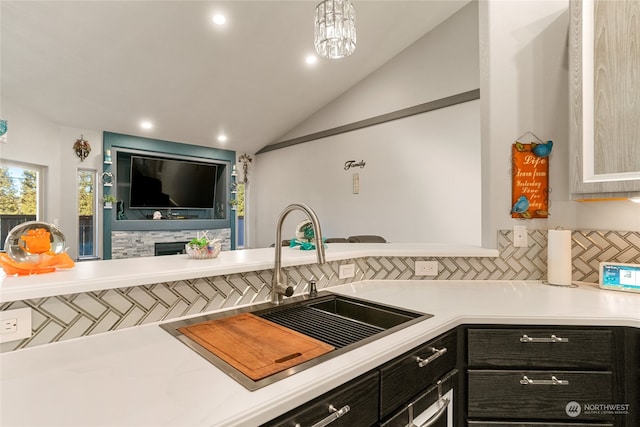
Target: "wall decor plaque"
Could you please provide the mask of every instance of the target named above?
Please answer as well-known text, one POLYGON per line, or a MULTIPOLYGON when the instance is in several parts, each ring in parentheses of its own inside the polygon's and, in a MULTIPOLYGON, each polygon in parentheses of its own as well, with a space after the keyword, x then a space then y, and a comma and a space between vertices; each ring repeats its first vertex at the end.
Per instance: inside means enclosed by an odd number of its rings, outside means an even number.
POLYGON ((535 218, 547 218, 549 214, 549 158, 553 145, 552 140, 544 143, 529 132, 512 145, 512 192, 511 217, 528 219, 535 218), (529 143, 520 142, 526 135, 531 135, 535 140, 529 143))

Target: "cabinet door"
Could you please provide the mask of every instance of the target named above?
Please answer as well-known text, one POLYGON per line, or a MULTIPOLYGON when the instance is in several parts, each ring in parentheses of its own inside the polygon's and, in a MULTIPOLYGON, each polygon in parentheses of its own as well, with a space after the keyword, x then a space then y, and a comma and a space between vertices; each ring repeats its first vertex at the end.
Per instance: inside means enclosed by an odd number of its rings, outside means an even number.
POLYGON ((638 195, 640 191, 640 111, 640 86, 638 82, 640 74, 640 45, 636 39, 640 29, 640 0, 601 0, 587 1, 571 0, 570 50, 570 169, 571 191, 575 198, 605 196, 638 195))
POLYGON ((624 418, 626 422, 624 427, 636 427, 640 426, 640 328, 624 328, 625 337, 624 351, 619 352, 624 354, 624 379, 625 397, 622 401, 630 403, 629 414, 624 418))
POLYGON ((381 367, 380 386, 380 405, 381 417, 383 418, 411 400, 414 396, 426 388, 434 384, 437 380, 456 367, 456 354, 457 332, 454 330, 397 358, 381 367))
POLYGON ((594 329, 585 330, 571 329, 529 328, 508 329, 486 328, 473 328, 468 330, 468 359, 470 367, 506 368, 515 367, 523 368, 530 367, 552 368, 611 369, 613 356, 612 351, 614 343, 612 330, 594 329))
POLYGON ((612 420, 613 416, 599 408, 585 406, 589 404, 596 404, 613 402, 613 374, 607 371, 528 371, 468 370, 468 418, 504 418, 528 420, 562 420, 573 421, 596 420, 612 420))
POLYGON ((368 427, 378 424, 378 400, 379 378, 378 372, 374 371, 360 377, 317 398, 312 401, 297 408, 274 420, 263 425, 273 427, 306 427, 314 425, 330 417, 334 420, 330 423, 330 427, 368 427), (337 416, 336 411, 340 411, 342 415, 337 416))
POLYGON ((613 423, 570 423, 528 422, 515 422, 493 421, 469 421, 467 424, 468 427, 613 427, 613 423))

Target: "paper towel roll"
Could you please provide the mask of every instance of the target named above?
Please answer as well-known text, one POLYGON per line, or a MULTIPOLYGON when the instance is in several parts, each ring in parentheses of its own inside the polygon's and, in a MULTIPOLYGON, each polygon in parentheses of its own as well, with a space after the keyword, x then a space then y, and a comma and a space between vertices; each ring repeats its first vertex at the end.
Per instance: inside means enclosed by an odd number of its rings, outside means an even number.
POLYGON ((547 280, 549 284, 568 286, 572 284, 572 265, 571 242, 571 230, 548 230, 548 246, 547 267, 548 269, 547 280))

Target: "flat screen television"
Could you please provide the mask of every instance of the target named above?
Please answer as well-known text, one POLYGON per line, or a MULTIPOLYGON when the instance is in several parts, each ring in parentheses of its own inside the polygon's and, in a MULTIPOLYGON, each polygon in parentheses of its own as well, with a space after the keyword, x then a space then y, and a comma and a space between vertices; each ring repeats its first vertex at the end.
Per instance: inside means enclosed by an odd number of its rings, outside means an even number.
POLYGON ((130 187, 130 208, 143 208, 166 209, 172 208, 195 209, 209 209, 214 207, 215 191, 217 175, 217 165, 210 163, 174 159, 139 156, 131 156, 130 187))

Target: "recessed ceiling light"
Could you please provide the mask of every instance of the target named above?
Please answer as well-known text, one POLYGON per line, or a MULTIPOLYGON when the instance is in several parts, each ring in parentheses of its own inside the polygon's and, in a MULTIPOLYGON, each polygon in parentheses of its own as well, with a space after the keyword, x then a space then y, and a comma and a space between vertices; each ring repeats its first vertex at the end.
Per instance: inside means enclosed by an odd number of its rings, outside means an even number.
POLYGON ((220 134, 217 138, 218 141, 221 142, 226 142, 228 138, 227 137, 226 135, 222 134, 220 134))
POLYGON ((317 57, 314 55, 309 55, 305 58, 305 62, 310 65, 315 64, 317 61, 317 57))
POLYGON ((140 124, 141 127, 145 129, 150 129, 154 126, 153 125, 150 121, 142 121, 140 124))
POLYGON ((212 21, 217 25, 224 25, 226 22, 226 17, 223 15, 221 14, 217 14, 212 17, 212 21))

